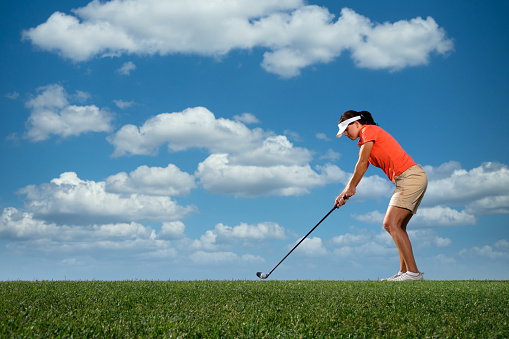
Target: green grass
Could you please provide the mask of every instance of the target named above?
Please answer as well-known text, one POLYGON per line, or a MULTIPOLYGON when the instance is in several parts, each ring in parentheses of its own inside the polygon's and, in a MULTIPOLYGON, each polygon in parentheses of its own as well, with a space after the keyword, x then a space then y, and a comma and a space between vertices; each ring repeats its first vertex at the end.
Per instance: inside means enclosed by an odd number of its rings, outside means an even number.
POLYGON ((136 337, 199 338, 203 337, 222 338, 254 338, 393 337, 446 338, 450 337, 509 338, 509 281, 430 281, 407 283, 365 281, 131 281, 108 282, 104 281, 14 281, 0 283, 0 338, 31 337, 106 337, 121 338, 136 337))

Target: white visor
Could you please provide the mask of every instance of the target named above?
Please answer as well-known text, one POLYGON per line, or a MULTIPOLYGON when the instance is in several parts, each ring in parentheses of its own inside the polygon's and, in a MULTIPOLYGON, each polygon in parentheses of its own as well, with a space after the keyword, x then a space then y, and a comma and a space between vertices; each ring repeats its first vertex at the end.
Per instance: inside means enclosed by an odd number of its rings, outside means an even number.
POLYGON ((338 123, 339 130, 337 134, 337 136, 338 138, 342 136, 349 124, 357 120, 361 119, 361 116, 358 116, 351 118, 344 121, 339 124, 338 123))

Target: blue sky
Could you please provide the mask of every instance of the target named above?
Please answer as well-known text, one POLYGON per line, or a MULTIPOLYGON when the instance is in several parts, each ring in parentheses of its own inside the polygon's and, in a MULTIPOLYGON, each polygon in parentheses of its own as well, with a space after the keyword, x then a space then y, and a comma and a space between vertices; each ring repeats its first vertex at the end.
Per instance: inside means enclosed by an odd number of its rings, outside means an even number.
MULTIPOLYGON (((110 279, 256 279, 256 271, 267 272, 329 211, 353 171, 358 154, 357 142, 335 138, 339 116, 348 109, 369 110, 379 125, 391 133, 429 175, 429 187, 420 209, 408 226, 418 266, 427 279, 509 279, 509 160, 506 134, 509 104, 509 31, 504 15, 509 9, 507 1, 421 1, 417 2, 264 0, 192 1, 22 1, 1 4, 0 148, 2 161, 0 176, 0 279, 110 279)), ((270 277, 274 279, 372 280, 393 275, 399 267, 397 249, 381 224, 393 187, 381 170, 370 166, 353 199, 329 216, 270 277)))

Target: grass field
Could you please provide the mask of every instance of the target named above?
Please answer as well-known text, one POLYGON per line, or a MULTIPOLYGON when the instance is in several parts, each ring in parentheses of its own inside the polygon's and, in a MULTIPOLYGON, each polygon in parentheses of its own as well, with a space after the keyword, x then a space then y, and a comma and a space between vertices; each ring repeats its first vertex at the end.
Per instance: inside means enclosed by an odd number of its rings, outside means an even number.
POLYGON ((309 338, 332 337, 393 337, 446 338, 450 337, 509 338, 509 281, 430 281, 405 283, 366 281, 106 281, 12 281, 0 283, 0 338, 31 337, 102 337, 125 338, 133 337, 202 338, 309 338))

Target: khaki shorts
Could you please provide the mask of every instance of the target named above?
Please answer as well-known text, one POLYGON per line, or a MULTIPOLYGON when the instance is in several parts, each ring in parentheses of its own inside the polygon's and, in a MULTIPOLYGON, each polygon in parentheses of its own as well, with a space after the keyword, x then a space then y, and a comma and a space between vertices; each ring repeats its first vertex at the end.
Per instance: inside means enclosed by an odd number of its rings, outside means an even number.
POLYGON ((406 170, 394 179, 396 186, 396 188, 390 201, 389 205, 404 208, 410 210, 415 215, 417 210, 421 202, 427 187, 428 182, 426 174, 420 165, 414 165, 406 170))

